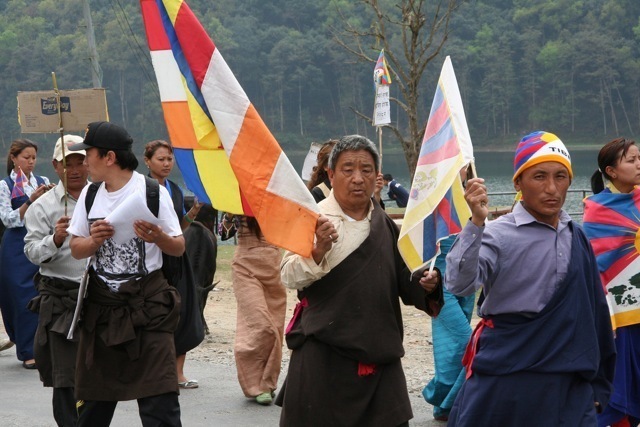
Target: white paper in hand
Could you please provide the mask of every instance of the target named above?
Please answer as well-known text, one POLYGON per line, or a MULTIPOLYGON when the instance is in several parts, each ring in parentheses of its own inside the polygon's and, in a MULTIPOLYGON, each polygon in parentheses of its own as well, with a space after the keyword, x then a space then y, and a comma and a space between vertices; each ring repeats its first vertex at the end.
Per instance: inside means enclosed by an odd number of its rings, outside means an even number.
POLYGON ((114 228, 114 234, 112 238, 116 244, 121 245, 127 242, 136 236, 133 226, 134 220, 143 220, 151 223, 155 225, 161 225, 162 223, 148 208, 146 202, 146 196, 139 192, 134 192, 128 197, 105 218, 114 228))

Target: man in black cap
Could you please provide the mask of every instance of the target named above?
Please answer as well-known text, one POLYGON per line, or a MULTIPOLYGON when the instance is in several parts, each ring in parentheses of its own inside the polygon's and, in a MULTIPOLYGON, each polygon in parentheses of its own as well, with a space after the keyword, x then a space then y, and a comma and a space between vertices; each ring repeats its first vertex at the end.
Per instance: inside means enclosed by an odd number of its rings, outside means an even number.
POLYGON ((137 399, 143 425, 181 425, 173 334, 179 315, 179 295, 168 283, 162 272, 162 252, 174 256, 181 256, 185 249, 184 239, 167 190, 159 186, 158 225, 144 220, 135 212, 130 212, 131 223, 118 226, 119 231, 130 231, 133 237, 124 242, 114 238, 115 227, 104 218, 131 197, 139 197, 146 205, 147 182, 145 176, 135 172, 138 162, 131 149, 133 140, 124 128, 108 122, 89 123, 83 143, 74 145, 70 150, 86 149, 86 163, 93 181, 101 181, 92 201, 86 197, 92 186, 85 187, 78 200, 69 228, 71 253, 76 258, 91 258, 87 297, 84 301, 76 373, 76 394, 80 426, 109 426, 118 401, 137 399))

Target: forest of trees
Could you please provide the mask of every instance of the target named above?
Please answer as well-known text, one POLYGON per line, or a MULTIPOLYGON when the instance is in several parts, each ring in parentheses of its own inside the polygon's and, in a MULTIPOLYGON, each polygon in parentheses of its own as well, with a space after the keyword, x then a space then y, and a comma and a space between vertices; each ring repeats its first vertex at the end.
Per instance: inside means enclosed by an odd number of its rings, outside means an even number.
MULTIPOLYGON (((446 55, 450 55, 458 78, 471 134, 475 146, 513 144, 526 132, 541 128, 556 133, 566 142, 602 143, 617 135, 632 137, 640 132, 640 2, 636 0, 473 0, 464 2, 453 12, 446 43, 425 70, 424 78, 419 82, 420 108, 416 117, 426 123, 439 72, 446 55)), ((372 3, 392 14, 407 0, 268 0, 187 0, 263 118, 285 149, 308 149, 308 143, 355 132, 375 138, 375 129, 354 110, 371 115, 374 101, 373 63, 358 58, 336 43, 347 26, 367 31, 373 24, 372 3)), ((4 150, 12 139, 21 136, 16 113, 16 92, 52 89, 51 72, 55 71, 60 89, 91 88, 92 82, 82 0, 0 0, 0 120, 4 150)), ((138 1, 96 0, 90 2, 96 41, 111 120, 127 127, 138 142, 166 137, 155 79, 149 57, 138 1)), ((407 118, 400 108, 391 109, 395 127, 402 130, 407 126, 407 118)), ((363 46, 375 60, 382 44, 372 36, 363 46)), ((397 85, 391 85, 391 95, 403 101, 397 85)), ((394 135, 389 132, 385 138, 392 146, 394 135)), ((432 19, 426 0, 425 19, 432 19)))

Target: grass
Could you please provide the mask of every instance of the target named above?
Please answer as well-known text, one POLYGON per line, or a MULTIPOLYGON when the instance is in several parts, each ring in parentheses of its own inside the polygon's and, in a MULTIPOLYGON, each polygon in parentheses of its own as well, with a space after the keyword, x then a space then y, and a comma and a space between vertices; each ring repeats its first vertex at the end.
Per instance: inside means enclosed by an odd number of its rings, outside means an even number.
POLYGON ((218 245, 217 249, 216 268, 216 276, 214 282, 219 280, 224 282, 230 284, 232 280, 231 274, 231 264, 236 247, 235 245, 223 245, 218 245))

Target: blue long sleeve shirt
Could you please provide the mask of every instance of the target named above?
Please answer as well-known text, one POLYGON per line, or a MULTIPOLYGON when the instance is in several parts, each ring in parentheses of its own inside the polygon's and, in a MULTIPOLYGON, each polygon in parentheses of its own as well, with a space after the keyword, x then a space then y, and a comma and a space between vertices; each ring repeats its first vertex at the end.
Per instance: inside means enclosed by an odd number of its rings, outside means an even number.
POLYGON ((456 240, 446 258, 446 288, 453 294, 462 296, 471 295, 480 287, 484 288, 485 299, 480 308, 480 315, 484 316, 508 313, 538 313, 545 307, 566 275, 570 261, 572 234, 568 225, 571 219, 567 213, 562 211, 557 229, 537 221, 522 205, 518 203, 513 212, 487 224, 483 227, 479 227, 469 221, 456 240))

